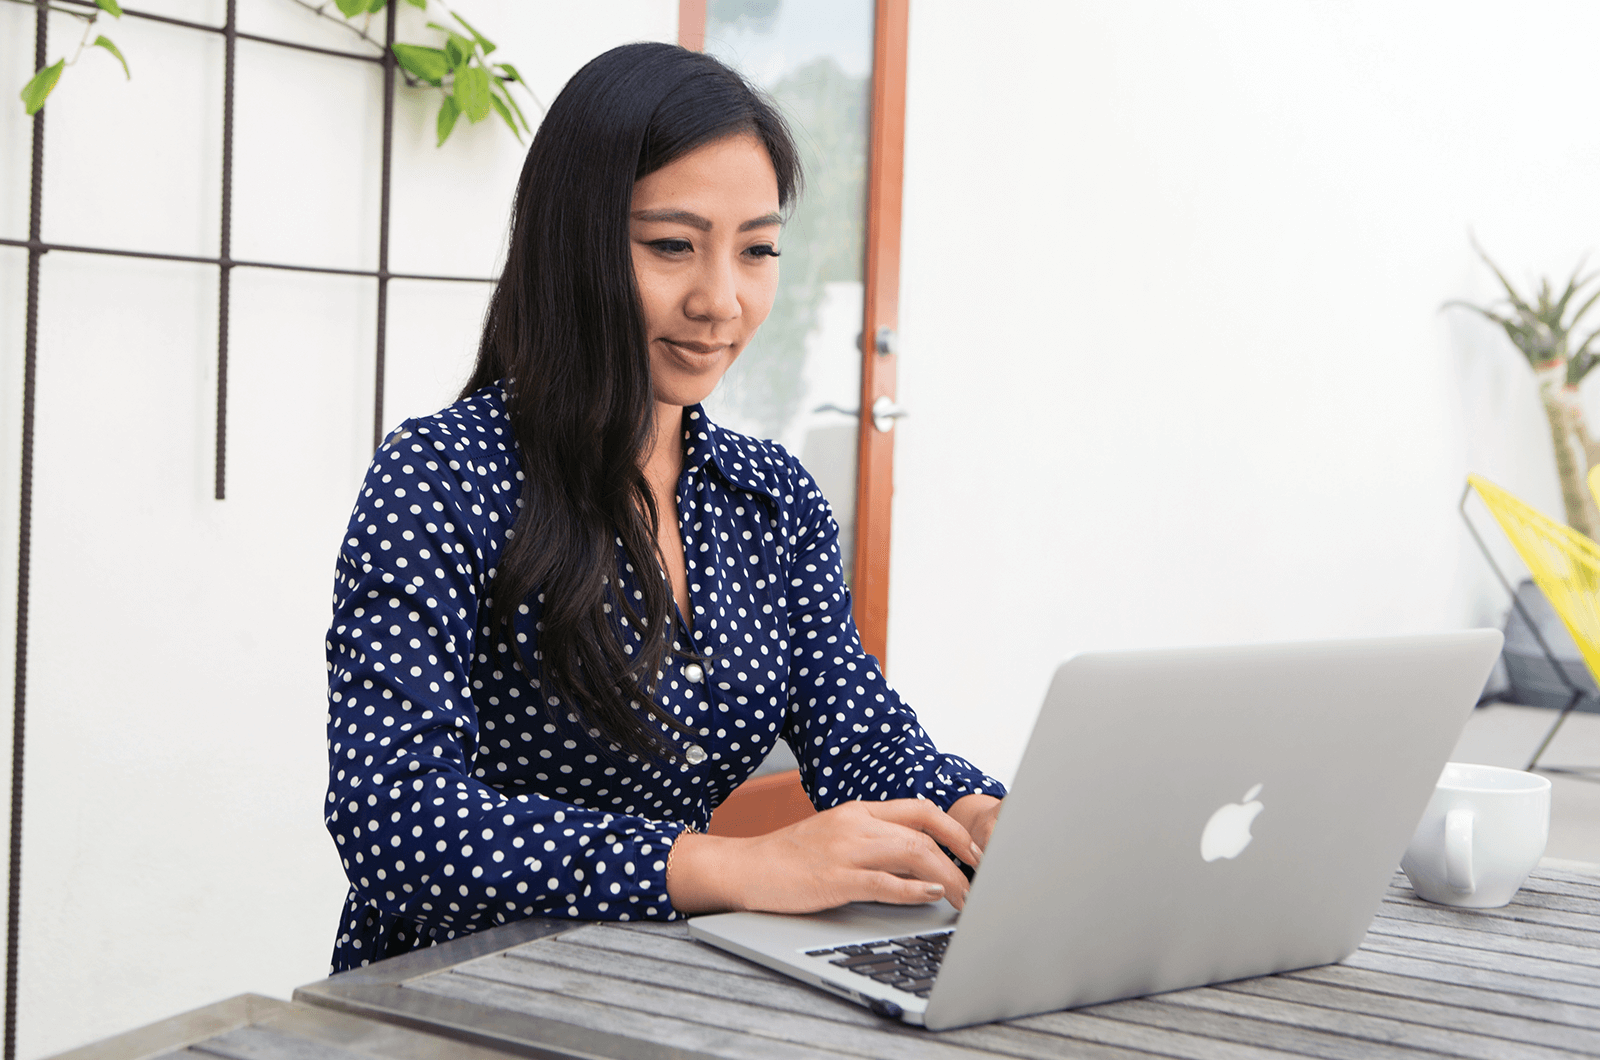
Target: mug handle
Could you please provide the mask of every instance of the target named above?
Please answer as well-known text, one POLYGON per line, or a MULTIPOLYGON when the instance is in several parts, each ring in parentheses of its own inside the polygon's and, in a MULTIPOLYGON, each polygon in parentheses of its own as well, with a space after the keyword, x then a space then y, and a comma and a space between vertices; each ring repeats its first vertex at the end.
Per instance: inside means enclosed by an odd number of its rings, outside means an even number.
POLYGON ((1447 881, 1452 889, 1464 895, 1472 895, 1476 889, 1472 866, 1473 856, 1473 836, 1474 814, 1470 808, 1458 808, 1448 811, 1445 821, 1445 842, 1444 847, 1447 881))

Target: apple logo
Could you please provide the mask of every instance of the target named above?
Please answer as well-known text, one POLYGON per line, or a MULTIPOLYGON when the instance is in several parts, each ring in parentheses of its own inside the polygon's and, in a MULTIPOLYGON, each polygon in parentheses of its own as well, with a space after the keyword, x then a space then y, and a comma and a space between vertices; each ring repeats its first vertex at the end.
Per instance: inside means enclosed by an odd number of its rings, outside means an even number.
POLYGON ((1251 826, 1264 807, 1260 801, 1253 801, 1263 787, 1259 782, 1246 792, 1241 803, 1229 803, 1216 810, 1205 826, 1200 843, 1202 857, 1207 863, 1222 858, 1236 858, 1252 841, 1251 826))

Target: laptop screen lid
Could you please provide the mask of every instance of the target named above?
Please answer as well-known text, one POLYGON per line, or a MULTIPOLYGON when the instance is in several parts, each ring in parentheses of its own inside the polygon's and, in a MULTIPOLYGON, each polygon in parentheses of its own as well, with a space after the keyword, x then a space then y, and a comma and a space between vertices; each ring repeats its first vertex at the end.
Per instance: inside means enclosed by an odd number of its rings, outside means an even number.
POLYGON ((926 1027, 940 1029, 1333 962, 1357 948, 1501 647, 1498 630, 1473 631, 1356 641, 1085 654, 1063 663, 1054 678, 923 1016, 926 1027))
POLYGON ((840 968, 811 950, 948 929, 958 921, 947 902, 912 907, 857 903, 809 916, 732 912, 691 918, 690 935, 909 1022, 943 1029, 1337 961, 1358 946, 1501 646, 1498 630, 1376 640, 1090 654, 1068 660, 1055 675, 949 948, 926 1001, 840 968))

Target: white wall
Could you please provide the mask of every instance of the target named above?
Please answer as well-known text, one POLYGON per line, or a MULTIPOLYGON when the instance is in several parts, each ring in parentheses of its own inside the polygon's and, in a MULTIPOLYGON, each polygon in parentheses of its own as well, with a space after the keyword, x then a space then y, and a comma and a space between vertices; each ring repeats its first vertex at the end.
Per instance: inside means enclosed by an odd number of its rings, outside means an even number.
MULTIPOLYGON (((216 269, 59 254, 43 261, 29 679, 19 1056, 42 1056, 248 990, 281 997, 326 972, 345 884, 320 820, 325 775, 323 646, 334 554, 370 449, 375 290, 372 281, 244 270, 234 272, 227 501, 211 500, 216 269)), ((130 83, 107 55, 92 53, 69 71, 47 107, 45 239, 214 255, 220 226, 221 38, 128 19, 96 27, 120 45, 134 72, 130 83)), ((381 90, 377 69, 244 41, 238 45, 234 255, 360 268, 376 267, 381 90)), ((501 126, 460 127, 442 151, 433 149, 433 106, 402 91, 398 110, 391 266, 394 270, 489 275, 495 271, 522 149, 501 126)), ((613 0, 603 5, 524 0, 459 0, 453 5, 496 41, 547 103, 582 62, 617 42, 676 38, 676 0, 613 0)), ((396 282, 392 287, 386 427, 449 402, 469 365, 488 288, 396 282)), ((27 236, 29 128, 14 95, 32 70, 33 12, 0 3, 0 234, 27 236)), ((25 252, 0 247, 0 546, 5 569, 14 571, 25 252)), ((241 28, 339 48, 360 43, 285 0, 242 0, 241 28)), ((221 0, 140 0, 139 9, 218 23, 221 0)), ((77 42, 78 23, 53 15, 51 59, 77 42)), ((0 644, 14 634, 11 577, 0 610, 0 644)))
POLYGON ((1600 242, 1600 141, 1593 137, 1592 42, 1600 37, 1600 8, 1577 0, 1540 0, 1526 5, 1279 1, 1130 4, 1008 1, 986 6, 914 3, 910 39, 899 399, 913 414, 898 429, 889 659, 891 675, 942 744, 1009 778, 1055 663, 1077 649, 1381 634, 1498 622, 1505 602, 1460 524, 1455 508, 1467 470, 1479 471, 1548 511, 1561 512, 1553 464, 1529 370, 1501 334, 1463 312, 1439 313, 1446 298, 1494 299, 1494 278, 1472 255, 1469 230, 1518 281, 1567 272, 1600 242))
MULTIPOLYGON (((1520 7, 1294 0, 1226 4, 946 3, 918 0, 912 13, 905 220, 899 430, 890 670, 940 741, 1008 777, 1054 662, 1076 648, 1396 632, 1497 620, 1502 605, 1453 511, 1469 467, 1554 511, 1559 498, 1530 378, 1503 340, 1473 320, 1436 311, 1450 297, 1493 298, 1492 278, 1470 255, 1469 227, 1517 278, 1569 270, 1600 230, 1586 45, 1600 27, 1592 4, 1538 0, 1520 7)), ((228 501, 210 500, 215 270, 54 254, 44 265, 19 1054, 36 1057, 248 989, 280 996, 324 972, 344 883, 321 823, 324 628, 332 558, 369 447, 373 288, 366 281, 236 272, 228 501)), ((133 82, 97 53, 69 72, 49 107, 46 238, 211 254, 217 237, 221 48, 217 40, 128 20, 107 29, 134 66, 133 82)), ((376 259, 378 78, 339 63, 240 43, 235 253, 369 267, 376 259)), ((442 152, 431 148, 432 108, 402 101, 397 141, 394 268, 492 272, 521 151, 500 128, 462 129, 442 152)), ((548 100, 582 61, 621 40, 675 37, 674 0, 458 0, 548 100)), ((389 423, 444 402, 470 356, 485 291, 396 283, 391 304, 389 423)), ((0 560, 14 555, 25 255, 0 247, 0 499, 0 560)), ((26 235, 28 127, 0 96, 0 234, 26 235)), ((252 29, 343 43, 285 0, 244 0, 241 17, 252 29)), ((31 65, 31 10, 0 3, 0 72, 19 87, 31 65)), ((146 8, 214 22, 221 0, 143 0, 146 8)), ((56 15, 53 58, 77 33, 56 15)), ((10 596, 0 602, 0 644, 12 637, 10 596)))

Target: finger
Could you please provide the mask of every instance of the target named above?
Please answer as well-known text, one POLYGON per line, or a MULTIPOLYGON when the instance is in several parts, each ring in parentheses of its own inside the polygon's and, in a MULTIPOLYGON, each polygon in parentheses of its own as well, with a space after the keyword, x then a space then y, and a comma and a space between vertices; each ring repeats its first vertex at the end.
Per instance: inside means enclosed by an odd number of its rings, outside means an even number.
MULTIPOLYGON (((887 872, 863 870, 852 880, 851 891, 859 896, 852 900, 863 901, 875 901, 893 904, 911 905, 935 902, 949 893, 943 885, 919 879, 906 878, 887 872)), ((952 895, 952 903, 956 901, 956 896, 952 895)))
POLYGON ((927 834, 904 828, 900 831, 904 838, 898 852, 901 860, 893 864, 881 864, 877 866, 927 883, 940 885, 957 909, 962 908, 970 885, 965 875, 935 844, 927 834))
POLYGON ((982 855, 982 850, 963 826, 931 802, 923 799, 901 799, 875 803, 865 802, 861 803, 874 817, 921 831, 943 845, 967 864, 977 867, 982 855))
POLYGON ((975 827, 971 830, 974 840, 982 850, 987 848, 991 839, 1000 811, 1003 807, 1003 802, 997 804, 990 810, 985 812, 976 823, 975 827))
POLYGON ((974 842, 979 846, 980 850, 986 849, 990 841, 995 823, 993 818, 986 818, 977 825, 974 835, 974 842))

